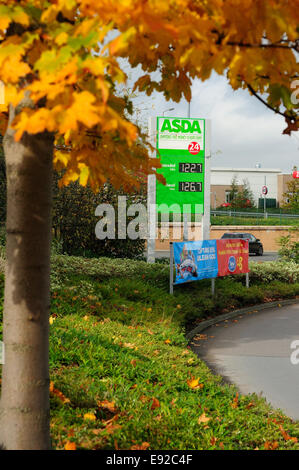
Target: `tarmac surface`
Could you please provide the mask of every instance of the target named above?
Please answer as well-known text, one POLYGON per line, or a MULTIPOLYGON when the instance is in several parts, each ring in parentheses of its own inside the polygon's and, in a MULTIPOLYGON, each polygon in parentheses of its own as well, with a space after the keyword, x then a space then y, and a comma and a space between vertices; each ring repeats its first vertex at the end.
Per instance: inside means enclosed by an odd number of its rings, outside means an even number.
POLYGON ((278 308, 270 309, 255 312, 253 307, 251 311, 234 319, 219 323, 205 330, 200 334, 195 336, 191 342, 191 347, 208 365, 215 372, 223 376, 225 380, 236 385, 242 394, 256 393, 263 395, 271 405, 284 411, 287 415, 295 420, 299 420, 299 303, 278 308), (291 364, 291 353, 298 364, 291 364), (293 341, 297 341, 296 345, 291 346, 293 341))

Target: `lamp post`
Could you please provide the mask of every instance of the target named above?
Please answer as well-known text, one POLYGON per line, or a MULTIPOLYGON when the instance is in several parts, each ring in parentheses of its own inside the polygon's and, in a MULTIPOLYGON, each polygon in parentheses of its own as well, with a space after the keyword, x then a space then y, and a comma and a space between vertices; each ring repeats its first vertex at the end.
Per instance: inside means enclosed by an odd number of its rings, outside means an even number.
POLYGON ((171 108, 164 110, 162 114, 164 117, 165 113, 166 112, 173 111, 175 108, 171 108))

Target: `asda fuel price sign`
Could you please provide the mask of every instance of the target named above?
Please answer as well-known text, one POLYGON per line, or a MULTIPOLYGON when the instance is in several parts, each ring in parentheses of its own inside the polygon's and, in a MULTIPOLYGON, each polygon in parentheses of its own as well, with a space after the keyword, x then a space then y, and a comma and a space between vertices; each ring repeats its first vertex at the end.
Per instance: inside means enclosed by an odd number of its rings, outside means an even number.
POLYGON ((157 171, 163 174, 166 180, 166 186, 157 181, 156 194, 156 202, 159 212, 166 212, 166 210, 159 210, 159 206, 163 204, 171 205, 176 203, 179 207, 182 214, 184 204, 190 205, 190 210, 186 212, 203 214, 204 210, 204 185, 205 163, 205 120, 196 118, 181 118, 157 117, 157 156, 160 155, 162 167, 157 171))

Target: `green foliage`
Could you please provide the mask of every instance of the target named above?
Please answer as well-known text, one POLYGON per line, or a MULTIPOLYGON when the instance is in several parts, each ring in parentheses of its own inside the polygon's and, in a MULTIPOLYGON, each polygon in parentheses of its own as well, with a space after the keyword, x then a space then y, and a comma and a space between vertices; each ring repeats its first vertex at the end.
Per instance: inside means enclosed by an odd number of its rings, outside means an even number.
MULTIPOLYGON (((233 276, 216 280, 216 297, 211 297, 209 279, 177 287, 173 296, 168 293, 169 265, 164 263, 150 265, 142 261, 109 258, 89 259, 57 255, 52 257, 51 290, 50 363, 52 380, 56 389, 62 392, 70 401, 64 404, 57 394, 51 395, 51 429, 53 448, 62 449, 67 441, 75 441, 78 449, 115 449, 115 441, 121 450, 147 441, 152 449, 241 449, 264 448, 265 442, 277 441, 280 449, 299 448, 293 440, 285 441, 273 419, 280 420, 283 414, 270 408, 262 398, 255 395, 239 397, 237 409, 232 406, 237 391, 234 387, 224 384, 189 348, 183 332, 204 318, 211 317, 247 305, 283 298, 293 297, 299 294, 299 266, 294 263, 250 263, 250 289, 244 287, 244 276, 233 276), (203 388, 191 389, 186 382, 192 377, 198 378, 203 388), (208 427, 198 423, 198 418, 204 413, 209 418, 208 427), (99 405, 104 399, 113 404, 115 412, 99 405), (95 417, 92 421, 84 419, 86 412, 95 417), (151 409, 154 397, 158 402, 157 408, 151 409), (212 444, 212 437, 218 439, 212 444)), ((299 425, 283 416, 285 430, 293 437, 299 437, 299 425)), ((4 277, 0 273, 0 325, 2 321, 2 310, 4 291, 4 277)))
POLYGON ((279 254, 281 258, 287 261, 292 261, 299 264, 299 242, 295 240, 294 239, 293 234, 298 235, 299 231, 299 225, 297 221, 297 224, 290 228, 289 227, 289 231, 288 235, 284 236, 279 239, 279 243, 280 247, 279 254))
POLYGON ((230 203, 232 208, 237 209, 252 207, 254 207, 254 199, 253 194, 250 188, 248 180, 244 179, 242 187, 241 188, 238 184, 237 178, 238 177, 234 176, 231 183, 231 188, 229 198, 230 203))
MULTIPOLYGON (((144 251, 144 240, 117 239, 113 240, 98 240, 95 235, 95 228, 98 220, 95 215, 95 210, 98 205, 102 203, 109 203, 115 208, 116 218, 116 234, 118 225, 117 220, 117 210, 118 196, 127 196, 127 206, 133 203, 144 202, 145 198, 142 192, 134 195, 126 195, 123 190, 116 190, 109 184, 105 184, 97 195, 88 187, 83 187, 77 182, 71 183, 68 187, 58 188, 59 175, 55 174, 54 182, 53 211, 53 225, 54 237, 58 242, 60 253, 65 253, 70 255, 94 257, 103 256, 133 258, 138 258, 142 256, 144 251)), ((128 223, 131 218, 127 218, 128 223)))
POLYGON ((288 201, 283 206, 284 209, 287 209, 292 211, 296 213, 299 213, 299 180, 297 179, 293 179, 288 182, 287 183, 287 191, 283 195, 288 201))

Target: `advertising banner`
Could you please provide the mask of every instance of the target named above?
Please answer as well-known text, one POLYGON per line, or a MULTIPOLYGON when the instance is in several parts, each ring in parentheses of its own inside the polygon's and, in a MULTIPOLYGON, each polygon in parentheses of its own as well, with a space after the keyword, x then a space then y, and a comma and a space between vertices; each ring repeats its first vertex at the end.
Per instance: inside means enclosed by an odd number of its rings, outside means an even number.
POLYGON ((174 255, 174 260, 176 272, 175 284, 179 284, 185 282, 216 277, 218 273, 217 250, 216 240, 203 240, 205 241, 185 242, 181 242, 173 243, 174 255))
POLYGON ((245 273, 249 272, 248 262, 249 248, 249 244, 248 240, 242 239, 221 239, 217 241, 218 272, 218 276, 224 276, 234 274, 238 274, 245 273))
POLYGON ((249 252, 249 244, 248 240, 240 239, 222 239, 220 240, 212 240, 177 242, 173 243, 173 255, 176 274, 174 284, 178 284, 193 281, 249 272, 248 262, 249 252))

